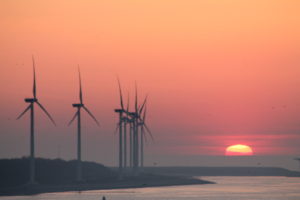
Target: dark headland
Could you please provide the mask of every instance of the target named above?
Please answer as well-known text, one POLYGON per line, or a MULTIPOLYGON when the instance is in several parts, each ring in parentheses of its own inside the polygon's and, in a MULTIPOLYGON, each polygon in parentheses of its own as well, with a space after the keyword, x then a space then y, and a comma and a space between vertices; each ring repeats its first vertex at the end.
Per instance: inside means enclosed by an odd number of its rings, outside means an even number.
POLYGON ((122 179, 120 179, 116 169, 109 168, 97 163, 91 162, 83 162, 83 176, 85 181, 80 183, 74 181, 76 173, 76 161, 66 161, 59 159, 55 159, 53 160, 40 158, 36 159, 36 176, 37 184, 30 185, 26 184, 29 179, 29 158, 22 158, 20 159, 0 159, 0 195, 27 195, 50 192, 75 191, 108 189, 131 188, 165 186, 197 184, 208 184, 213 182, 211 182, 193 178, 190 176, 184 176, 162 175, 146 172, 141 173, 137 176, 132 176, 130 172, 124 175, 122 179))

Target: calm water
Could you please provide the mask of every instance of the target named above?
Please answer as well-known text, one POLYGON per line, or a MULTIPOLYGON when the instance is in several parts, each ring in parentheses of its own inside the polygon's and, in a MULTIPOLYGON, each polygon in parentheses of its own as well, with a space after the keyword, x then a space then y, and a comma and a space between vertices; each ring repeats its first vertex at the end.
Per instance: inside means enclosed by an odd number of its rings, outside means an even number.
POLYGON ((0 200, 70 200, 101 200, 103 195, 105 195, 107 200, 179 200, 188 199, 195 200, 193 199, 206 200, 300 200, 300 178, 274 177, 202 177, 202 179, 218 182, 218 184, 197 185, 185 186, 157 187, 150 188, 130 189, 106 190, 102 190, 82 192, 72 192, 50 193, 31 196, 5 197, 0 197, 0 200))

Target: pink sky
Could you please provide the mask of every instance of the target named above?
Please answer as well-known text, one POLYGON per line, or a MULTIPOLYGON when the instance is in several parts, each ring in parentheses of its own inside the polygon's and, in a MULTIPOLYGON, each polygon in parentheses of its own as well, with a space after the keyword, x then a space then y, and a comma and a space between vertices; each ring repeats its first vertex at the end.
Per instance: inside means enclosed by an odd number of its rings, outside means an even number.
POLYGON ((145 1, 122 0, 100 1, 85 0, 69 1, 5 0, 0 2, 0 89, 1 93, 0 134, 0 157, 11 157, 27 155, 29 130, 28 115, 18 122, 13 119, 25 108, 24 98, 31 96, 32 80, 31 55, 35 54, 37 69, 38 97, 56 119, 58 126, 53 128, 41 111, 37 111, 37 155, 47 157, 56 157, 59 151, 61 156, 68 159, 75 158, 75 127, 66 127, 75 110, 70 105, 78 101, 77 63, 81 66, 85 102, 100 121, 101 127, 97 128, 88 117, 84 116, 84 130, 83 143, 86 147, 83 158, 111 164, 117 162, 113 159, 117 152, 117 137, 113 134, 117 118, 113 111, 118 105, 118 96, 115 75, 119 74, 126 95, 129 90, 133 99, 134 80, 138 82, 141 98, 149 93, 149 114, 148 123, 156 138, 155 143, 147 145, 147 153, 153 157, 164 155, 223 155, 227 146, 238 142, 252 146, 255 155, 300 155, 300 38, 300 1, 240 1, 224 0, 202 1, 157 0, 145 1), (107 152, 111 155, 108 159, 107 152))

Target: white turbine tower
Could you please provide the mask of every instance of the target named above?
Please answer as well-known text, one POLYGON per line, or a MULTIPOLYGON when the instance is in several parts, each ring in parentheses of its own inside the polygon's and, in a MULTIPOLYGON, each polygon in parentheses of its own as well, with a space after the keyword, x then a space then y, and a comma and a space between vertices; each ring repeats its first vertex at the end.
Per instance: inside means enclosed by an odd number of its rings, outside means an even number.
POLYGON ((17 119, 20 119, 29 109, 30 111, 30 177, 29 184, 34 184, 36 183, 35 176, 35 147, 34 130, 35 126, 34 121, 34 104, 37 104, 47 116, 51 121, 54 125, 56 125, 55 122, 51 116, 41 103, 40 104, 37 98, 36 85, 35 65, 35 61, 33 56, 32 55, 33 67, 33 98, 26 98, 24 99, 26 103, 29 103, 29 106, 19 115, 17 119))
POLYGON ((79 67, 78 66, 79 80, 79 95, 80 103, 76 103, 71 105, 75 108, 77 108, 77 110, 74 116, 71 120, 68 125, 71 125, 72 123, 76 118, 77 116, 77 154, 77 180, 78 182, 82 182, 83 181, 82 176, 82 172, 81 153, 81 108, 83 108, 87 113, 96 123, 99 127, 99 123, 92 113, 89 110, 83 103, 82 91, 81 80, 81 76, 79 67))

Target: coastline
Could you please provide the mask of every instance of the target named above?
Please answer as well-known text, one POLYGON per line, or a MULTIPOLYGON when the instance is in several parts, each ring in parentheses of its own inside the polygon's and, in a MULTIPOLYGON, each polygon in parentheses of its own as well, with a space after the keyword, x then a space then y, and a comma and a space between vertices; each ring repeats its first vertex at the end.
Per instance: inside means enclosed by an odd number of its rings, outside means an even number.
POLYGON ((188 185, 203 184, 215 184, 212 182, 185 176, 176 176, 156 175, 150 174, 152 175, 146 175, 134 177, 125 177, 120 180, 115 180, 103 182, 92 183, 88 182, 84 183, 75 183, 60 185, 45 185, 39 184, 29 185, 25 185, 17 187, 5 188, 0 188, 0 196, 9 196, 32 195, 44 193, 58 192, 77 191, 100 190, 120 189, 133 188, 155 187, 170 186, 188 185))

